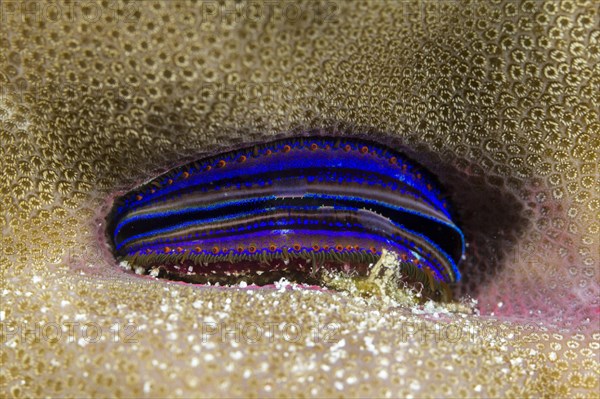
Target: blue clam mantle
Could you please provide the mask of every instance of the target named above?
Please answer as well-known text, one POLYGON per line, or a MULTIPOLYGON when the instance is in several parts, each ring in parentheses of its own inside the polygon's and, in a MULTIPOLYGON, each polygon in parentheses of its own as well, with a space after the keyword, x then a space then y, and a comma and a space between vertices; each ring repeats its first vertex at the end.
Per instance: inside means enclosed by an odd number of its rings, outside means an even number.
POLYGON ((414 281, 429 282, 430 288, 456 282, 460 277, 457 265, 464 252, 464 236, 453 222, 442 192, 431 175, 401 154, 380 144, 350 138, 306 137, 279 140, 202 159, 174 169, 116 200, 110 219, 110 234, 117 258, 148 270, 157 268, 168 277, 191 282, 221 281, 233 275, 252 281, 252 276, 275 277, 283 275, 304 274, 314 276, 316 271, 351 267, 363 274, 384 248, 398 253, 407 274, 414 281))

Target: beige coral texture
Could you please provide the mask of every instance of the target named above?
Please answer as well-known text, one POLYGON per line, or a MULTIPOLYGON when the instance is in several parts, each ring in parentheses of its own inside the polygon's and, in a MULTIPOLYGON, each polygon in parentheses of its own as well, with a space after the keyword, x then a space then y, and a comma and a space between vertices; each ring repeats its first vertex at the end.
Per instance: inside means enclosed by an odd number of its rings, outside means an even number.
POLYGON ((593 1, 344 1, 259 3, 173 1, 133 2, 2 2, 0 30, 0 229, 0 323, 0 397, 286 397, 599 397, 600 345, 599 313, 600 149, 600 3, 593 1), (119 269, 106 246, 104 218, 115 195, 186 161, 221 150, 310 131, 363 136, 404 148, 438 174, 461 213, 469 246, 461 271, 465 277, 456 295, 476 299, 480 314, 457 313, 437 304, 406 308, 383 296, 359 297, 347 292, 318 292, 283 284, 270 290, 200 288, 137 276, 119 269))

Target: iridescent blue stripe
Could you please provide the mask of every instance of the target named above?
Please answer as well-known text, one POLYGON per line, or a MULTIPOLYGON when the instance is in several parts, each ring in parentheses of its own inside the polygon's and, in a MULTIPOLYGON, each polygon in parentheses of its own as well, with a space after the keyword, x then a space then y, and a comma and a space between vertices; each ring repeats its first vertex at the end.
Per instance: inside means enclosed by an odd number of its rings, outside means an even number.
MULTIPOLYGON (((114 237, 115 239, 124 225, 136 220, 146 220, 184 214, 202 210, 215 210, 223 207, 237 204, 241 206, 245 204, 277 199, 276 195, 263 198, 254 198, 246 200, 236 201, 227 201, 202 207, 186 208, 175 211, 159 212, 153 214, 141 215, 137 215, 130 218, 125 218, 120 222, 115 231, 114 237)), ((226 215, 215 218, 200 219, 193 222, 185 223, 165 228, 158 229, 145 233, 132 236, 125 240, 121 241, 117 244, 117 251, 129 242, 148 237, 152 237, 163 233, 172 232, 187 227, 198 226, 221 221, 242 218, 257 214, 256 210, 254 212, 244 212, 226 215)), ((464 236, 461 230, 457 226, 413 210, 399 207, 378 201, 369 200, 357 197, 349 197, 333 196, 313 194, 305 194, 305 198, 328 199, 349 199, 363 202, 367 205, 381 205, 397 211, 413 214, 443 225, 451 229, 461 237, 461 254, 465 249, 464 236)), ((266 208, 264 212, 287 209, 300 209, 307 210, 312 209, 316 210, 319 207, 298 207, 282 206, 266 208)), ((337 207, 338 210, 350 210, 355 211, 362 208, 356 207, 337 207)))
MULTIPOLYGON (((353 233, 354 237, 371 239, 383 242, 392 249, 397 249, 408 248, 407 246, 399 244, 398 241, 394 241, 395 236, 388 239, 386 239, 378 235, 366 233, 353 233)), ((456 265, 448 255, 440 248, 426 237, 416 232, 404 229, 407 231, 421 238, 429 244, 440 251, 440 253, 445 254, 451 265, 452 269, 455 274, 455 281, 459 281, 461 277, 460 273, 456 265)), ((259 231, 252 233, 236 235, 236 238, 241 241, 255 238, 268 236, 272 235, 272 232, 259 231)), ((298 234, 306 232, 306 234, 338 234, 338 232, 333 232, 330 230, 308 230, 304 231, 300 229, 295 229, 294 233, 298 234)), ((443 277, 444 271, 435 266, 433 263, 428 263, 432 266, 437 278, 443 281, 447 278, 443 277)), ((159 242, 151 242, 147 248, 153 249, 158 252, 165 243, 159 242)), ((271 251, 267 249, 262 249, 270 253, 275 253, 280 251, 271 251)), ((201 251, 201 253, 209 254, 211 251, 201 251)), ((132 255, 138 251, 132 251, 132 255)), ((403 228, 403 226, 398 225, 397 227, 403 228)), ((341 236, 344 234, 340 232, 339 235, 341 236)), ((250 254, 246 250, 245 254, 250 254)))
MULTIPOLYGON (((376 172, 404 183, 420 191, 429 200, 433 203, 435 207, 449 217, 449 212, 442 207, 443 203, 437 197, 441 193, 436 188, 430 191, 426 189, 427 182, 412 178, 411 174, 414 168, 410 163, 406 163, 407 171, 398 170, 399 167, 385 167, 381 164, 365 163, 357 163, 353 160, 344 158, 345 153, 343 149, 339 148, 332 151, 338 151, 340 156, 335 159, 335 165, 332 164, 329 158, 306 159, 299 157, 294 165, 268 162, 261 165, 255 165, 251 172, 255 174, 270 172, 282 172, 290 170, 313 167, 320 168, 348 168, 367 173, 376 172)), ((243 174, 250 174, 248 170, 241 170, 218 169, 214 168, 210 173, 204 173, 200 170, 190 169, 191 177, 172 186, 167 185, 168 178, 158 179, 164 187, 154 194, 146 194, 143 199, 133 202, 126 201, 124 206, 119 207, 119 212, 131 210, 130 205, 137 207, 184 188, 239 176, 243 174)), ((322 145, 332 145, 333 140, 319 139, 312 140, 307 139, 308 143, 316 142, 322 145)), ((349 140, 341 141, 340 147, 347 144, 356 146, 358 145, 349 140)), ((235 156, 223 156, 219 158, 235 161, 235 156)), ((384 151, 373 145, 371 149, 381 154, 384 151)), ((182 172, 173 175, 174 179, 180 177, 182 172)), ((250 154, 252 150, 247 150, 242 153, 250 154)), ((274 146, 280 149, 284 145, 274 146)), ((401 161, 406 161, 402 158, 397 158, 401 161)), ((239 156, 240 151, 234 153, 239 156)))

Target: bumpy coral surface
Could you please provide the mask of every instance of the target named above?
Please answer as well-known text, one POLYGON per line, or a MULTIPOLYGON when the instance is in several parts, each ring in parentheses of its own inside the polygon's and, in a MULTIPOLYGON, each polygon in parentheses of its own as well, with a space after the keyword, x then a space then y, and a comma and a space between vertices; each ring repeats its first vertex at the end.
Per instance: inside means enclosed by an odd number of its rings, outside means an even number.
POLYGON ((0 150, 1 304, 0 393, 8 397, 69 396, 183 397, 202 396, 531 396, 598 397, 600 365, 599 290, 600 174, 598 168, 600 148, 600 5, 594 1, 285 2, 281 3, 189 2, 175 0, 140 2, 0 2, 0 150), (272 289, 197 287, 136 276, 120 270, 105 244, 105 218, 114 197, 174 166, 205 155, 273 138, 316 132, 367 137, 401 148, 433 171, 450 191, 469 244, 455 295, 477 299, 477 313, 464 312, 468 304, 402 306, 392 297, 305 289, 280 282, 272 289))

